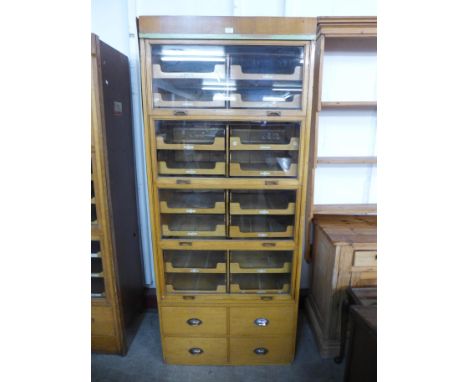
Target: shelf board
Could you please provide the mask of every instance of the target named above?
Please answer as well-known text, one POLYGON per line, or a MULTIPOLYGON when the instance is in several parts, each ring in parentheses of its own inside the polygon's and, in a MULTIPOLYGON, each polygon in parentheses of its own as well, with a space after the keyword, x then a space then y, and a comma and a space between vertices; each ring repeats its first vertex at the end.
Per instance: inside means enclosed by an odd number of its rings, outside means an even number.
POLYGON ((321 204, 319 205, 314 205, 313 210, 314 215, 324 214, 325 215, 377 215, 377 204, 321 204))
POLYGON ((359 157, 355 156, 350 157, 317 157, 317 164, 341 164, 345 165, 362 164, 377 164, 377 156, 361 156, 359 157))
POLYGON ((359 109, 364 108, 377 108, 377 101, 348 101, 350 102, 342 101, 337 101, 333 102, 321 102, 321 109, 351 109, 355 108, 359 109))

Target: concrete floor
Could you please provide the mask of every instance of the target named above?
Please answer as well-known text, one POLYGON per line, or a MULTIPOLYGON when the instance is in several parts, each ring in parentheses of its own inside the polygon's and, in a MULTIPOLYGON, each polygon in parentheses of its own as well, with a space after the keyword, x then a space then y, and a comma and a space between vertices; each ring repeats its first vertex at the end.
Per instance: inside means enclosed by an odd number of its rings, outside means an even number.
POLYGON ((126 356, 92 354, 92 381, 97 382, 221 382, 281 382, 298 381, 323 382, 342 381, 344 368, 342 364, 337 366, 332 359, 322 360, 319 355, 314 338, 303 314, 299 314, 299 320, 297 348, 295 360, 291 365, 277 366, 191 366, 165 365, 162 360, 158 318, 156 312, 146 313, 139 330, 126 356))

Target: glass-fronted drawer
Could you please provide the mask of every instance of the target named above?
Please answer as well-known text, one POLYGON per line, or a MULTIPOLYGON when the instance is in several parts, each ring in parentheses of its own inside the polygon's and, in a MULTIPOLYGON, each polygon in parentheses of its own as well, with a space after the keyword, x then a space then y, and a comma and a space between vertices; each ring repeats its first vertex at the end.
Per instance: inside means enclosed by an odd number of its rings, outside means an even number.
POLYGON ((287 122, 281 123, 265 122, 230 122, 230 136, 229 138, 230 150, 299 150, 300 128, 300 124, 287 122))
POLYGON ((296 177, 298 170, 298 159, 297 151, 232 151, 230 154, 230 167, 229 174, 233 177, 296 177))
POLYGON ((91 258, 101 258, 101 248, 100 241, 98 240, 91 240, 91 258))
POLYGON ((196 151, 178 150, 174 151, 158 150, 157 154, 158 164, 158 170, 159 174, 164 175, 220 175, 224 176, 226 173, 225 152, 215 151, 196 151))
POLYGON ((280 215, 257 216, 253 215, 248 216, 240 215, 235 215, 230 217, 229 236, 232 238, 256 238, 260 237, 279 238, 293 237, 294 216, 280 215))
POLYGON ((257 293, 261 294, 265 293, 276 294, 284 294, 290 292, 291 274, 289 273, 252 273, 242 274, 230 273, 230 293, 257 293))
POLYGON ((293 255, 293 251, 230 251, 230 273, 287 273, 291 272, 291 268, 293 255))
POLYGON ((163 255, 166 272, 175 273, 226 273, 226 251, 198 250, 163 250, 163 255))
POLYGON ((296 206, 296 191, 272 191, 266 190, 262 191, 248 190, 234 190, 230 192, 229 201, 231 215, 294 215, 296 206))
POLYGON ((104 277, 103 270, 102 258, 96 257, 91 257, 91 277, 104 277))
POLYGON ((169 293, 191 293, 195 294, 202 293, 226 293, 226 273, 171 273, 165 272, 166 292, 169 293))
POLYGON ((98 223, 97 218, 97 211, 95 202, 94 204, 93 204, 92 202, 91 207, 91 223, 92 225, 96 225, 98 223))
POLYGON ((159 192, 160 213, 183 214, 225 214, 225 191, 219 191, 197 190, 195 191, 189 190, 167 189, 160 189, 159 192))
POLYGON ((152 74, 153 108, 222 108, 226 107, 226 55, 224 47, 220 46, 196 45, 152 45, 152 74))
POLYGON ((250 108, 263 109, 281 109, 300 110, 302 106, 304 79, 304 46, 252 45, 243 46, 230 44, 222 45, 159 45, 155 44, 151 46, 153 108, 181 108, 195 109, 199 108, 228 109, 250 108))
POLYGON ((102 277, 91 277, 91 297, 105 297, 105 289, 104 278, 102 277))
POLYGON ((155 121, 156 147, 159 150, 202 150, 225 151, 225 123, 221 122, 187 121, 155 121))
POLYGON ((198 215, 176 214, 161 214, 162 235, 165 237, 225 237, 225 215, 198 215))

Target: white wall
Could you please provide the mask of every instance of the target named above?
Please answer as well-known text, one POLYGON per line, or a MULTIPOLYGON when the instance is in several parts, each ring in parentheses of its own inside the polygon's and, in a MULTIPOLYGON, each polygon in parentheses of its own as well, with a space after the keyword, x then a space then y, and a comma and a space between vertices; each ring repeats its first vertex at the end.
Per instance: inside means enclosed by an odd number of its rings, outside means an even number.
MULTIPOLYGON (((143 135, 143 125, 141 113, 141 100, 138 47, 135 18, 142 15, 182 15, 215 16, 279 16, 302 17, 329 16, 375 16, 377 12, 377 0, 221 0, 158 0, 92 0, 92 32, 97 34, 100 39, 128 56, 130 61, 131 71, 134 120, 135 153, 136 157, 140 220, 145 273, 145 279, 148 286, 155 286, 151 248, 144 154, 143 135)), ((308 287, 308 276, 307 267, 304 263, 302 274, 301 287, 308 287)), ((368 199, 374 199, 375 187, 372 183, 368 199)), ((368 177, 375 178, 370 174, 365 173, 368 177)))

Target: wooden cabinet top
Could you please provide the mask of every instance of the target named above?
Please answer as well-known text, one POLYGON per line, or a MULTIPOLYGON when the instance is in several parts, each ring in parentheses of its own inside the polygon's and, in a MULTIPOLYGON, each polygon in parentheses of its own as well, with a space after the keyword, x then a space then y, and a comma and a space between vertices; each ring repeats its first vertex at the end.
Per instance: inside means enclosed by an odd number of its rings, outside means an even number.
POLYGON ((333 244, 357 244, 368 243, 370 244, 377 243, 377 216, 350 216, 328 215, 316 215, 314 218, 314 223, 321 228, 333 244))

